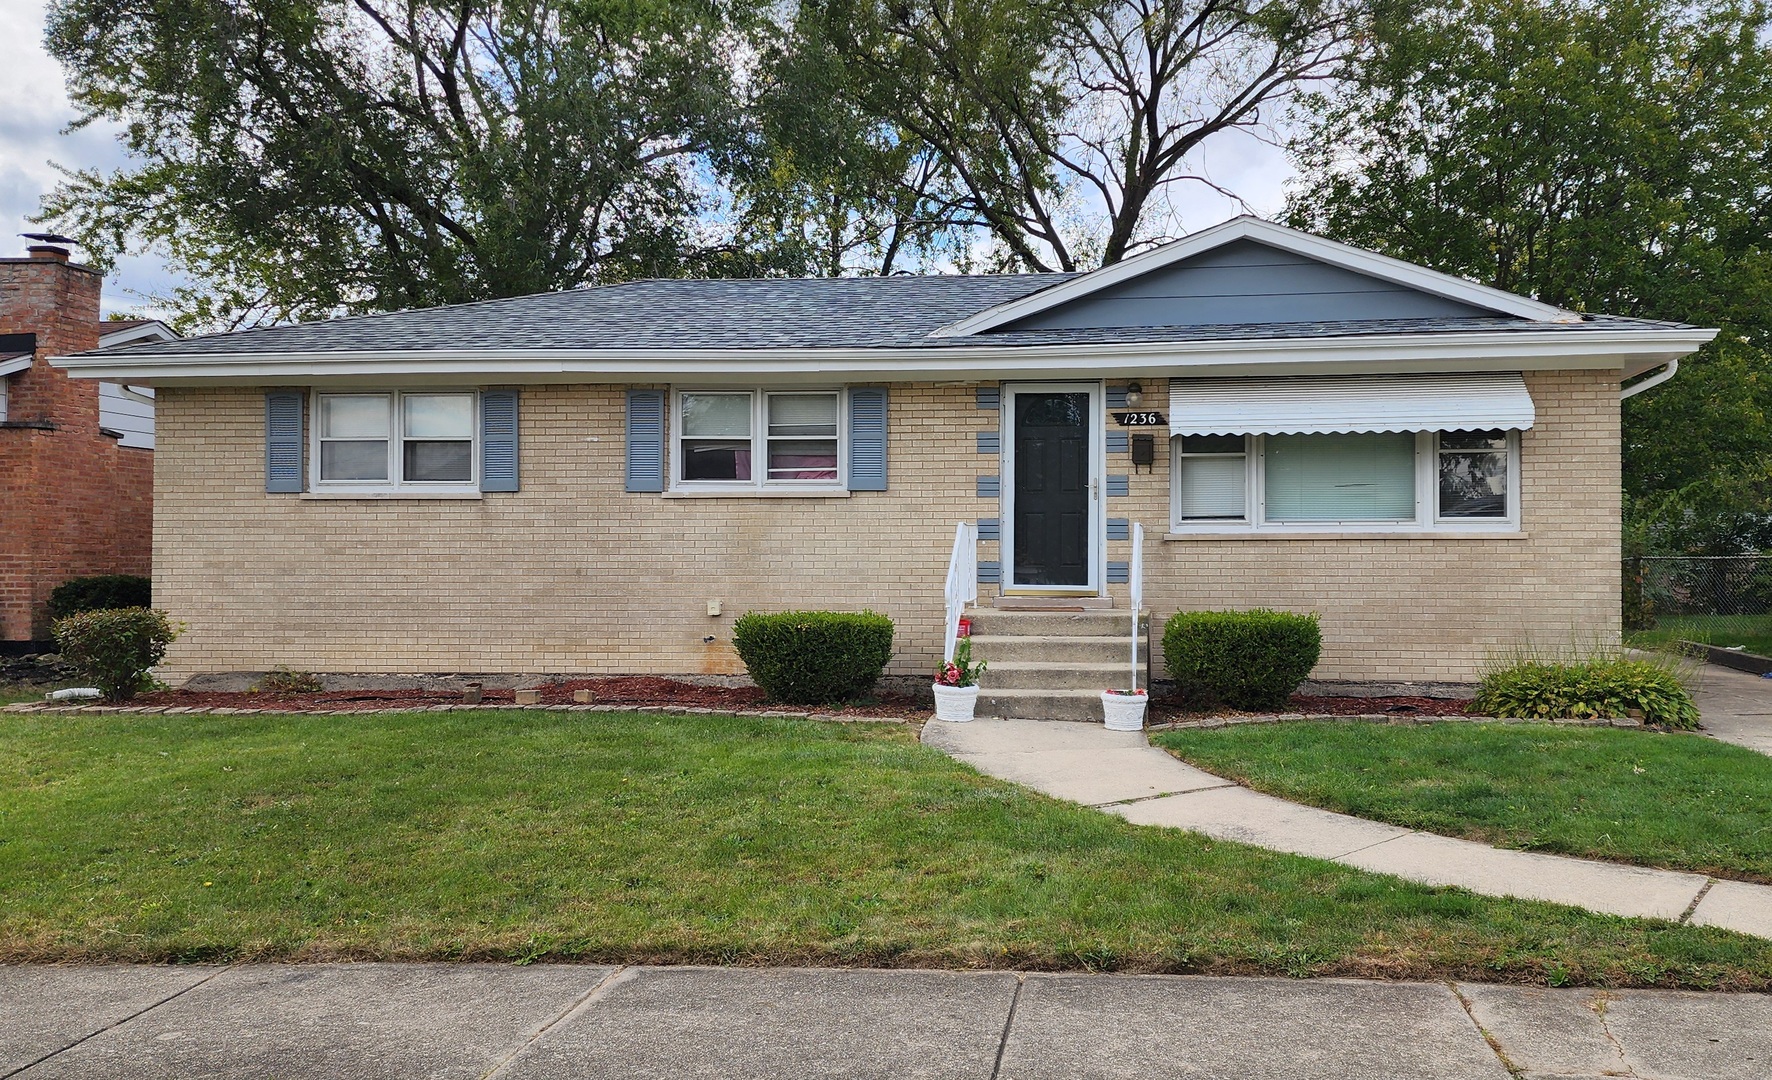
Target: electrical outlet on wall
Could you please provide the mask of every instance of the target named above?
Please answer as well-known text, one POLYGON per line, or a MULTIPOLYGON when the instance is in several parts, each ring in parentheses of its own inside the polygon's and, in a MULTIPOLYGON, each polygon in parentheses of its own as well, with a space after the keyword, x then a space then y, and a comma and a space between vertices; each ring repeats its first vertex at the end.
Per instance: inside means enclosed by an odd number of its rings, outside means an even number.
POLYGON ((707 602, 707 614, 711 617, 719 617, 722 613, 722 608, 721 601, 716 599, 712 599, 707 602))

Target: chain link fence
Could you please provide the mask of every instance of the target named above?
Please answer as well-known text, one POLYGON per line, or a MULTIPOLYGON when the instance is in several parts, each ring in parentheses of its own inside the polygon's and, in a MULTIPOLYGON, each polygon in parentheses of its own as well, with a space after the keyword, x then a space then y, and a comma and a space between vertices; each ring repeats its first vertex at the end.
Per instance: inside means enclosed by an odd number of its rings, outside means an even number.
POLYGON ((1684 640, 1730 648, 1742 647, 1759 655, 1772 655, 1772 556, 1634 557, 1623 561, 1623 612, 1625 632, 1634 643, 1647 644, 1684 640))

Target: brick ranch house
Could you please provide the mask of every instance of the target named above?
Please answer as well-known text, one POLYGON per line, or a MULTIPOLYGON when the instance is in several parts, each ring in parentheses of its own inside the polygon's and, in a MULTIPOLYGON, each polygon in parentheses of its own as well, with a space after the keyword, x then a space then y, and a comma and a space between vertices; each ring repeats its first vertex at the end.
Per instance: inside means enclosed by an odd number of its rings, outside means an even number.
POLYGON ((1570 312, 1245 216, 1089 274, 653 281, 82 353, 57 360, 72 374, 157 388, 156 600, 190 628, 167 658, 173 674, 289 667, 316 671, 730 673, 743 670, 729 643, 733 617, 750 610, 875 608, 899 625, 893 673, 931 671, 943 645, 944 579, 958 522, 976 522, 981 607, 1125 608, 1130 524, 1144 526, 1144 600, 1157 620, 1177 610, 1268 606, 1321 613, 1325 643, 1319 679, 1468 680, 1496 646, 1619 634, 1620 385, 1700 348, 1715 330, 1570 312))
POLYGON ((51 243, 31 246, 25 258, 0 258, 0 655, 44 648, 50 636, 47 602, 55 586, 72 577, 113 573, 148 574, 150 569, 154 428, 152 392, 143 388, 73 379, 50 364, 50 356, 143 342, 176 340, 176 334, 157 320, 100 320, 101 277, 95 270, 70 262, 68 251, 51 243))

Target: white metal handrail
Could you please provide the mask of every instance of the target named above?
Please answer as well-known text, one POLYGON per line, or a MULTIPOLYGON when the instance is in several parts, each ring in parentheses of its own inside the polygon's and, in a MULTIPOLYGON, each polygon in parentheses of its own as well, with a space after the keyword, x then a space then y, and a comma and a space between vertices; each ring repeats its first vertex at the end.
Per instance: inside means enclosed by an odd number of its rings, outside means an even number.
POLYGON ((952 661, 955 654, 960 620, 964 607, 977 601, 977 529, 975 524, 960 521, 957 525, 944 591, 946 606, 946 627, 944 653, 944 663, 952 661))
POLYGON ((1131 611, 1131 689, 1137 690, 1139 682, 1138 670, 1139 656, 1138 640, 1139 620, 1142 605, 1143 572, 1142 561, 1144 541, 1142 523, 1133 523, 1131 535, 1132 546, 1130 555, 1128 579, 1131 611))

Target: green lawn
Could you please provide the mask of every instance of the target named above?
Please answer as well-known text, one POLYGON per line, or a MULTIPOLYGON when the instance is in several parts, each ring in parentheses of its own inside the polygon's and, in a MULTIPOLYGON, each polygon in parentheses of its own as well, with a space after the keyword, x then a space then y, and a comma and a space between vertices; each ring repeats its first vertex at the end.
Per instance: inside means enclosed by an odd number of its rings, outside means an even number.
POLYGON ((1123 822, 985 777, 917 744, 913 728, 750 718, 492 711, 357 717, 0 715, 0 961, 393 958, 917 965, 1362 975, 1765 989, 1772 986, 1772 941, 1428 888, 1315 861, 1123 822))
POLYGON ((1400 726, 1359 723, 1316 724, 1294 723, 1166 733, 1155 740, 1199 767, 1282 797, 1402 826, 1505 846, 1673 868, 1758 881, 1772 881, 1772 758, 1705 738, 1614 729, 1465 723, 1400 726))
POLYGON ((1632 632, 1628 637, 1629 644, 1643 649, 1669 645, 1678 640, 1685 640, 1724 647, 1743 646, 1749 652, 1764 656, 1772 656, 1772 616, 1667 616, 1658 619, 1654 630, 1632 632))

